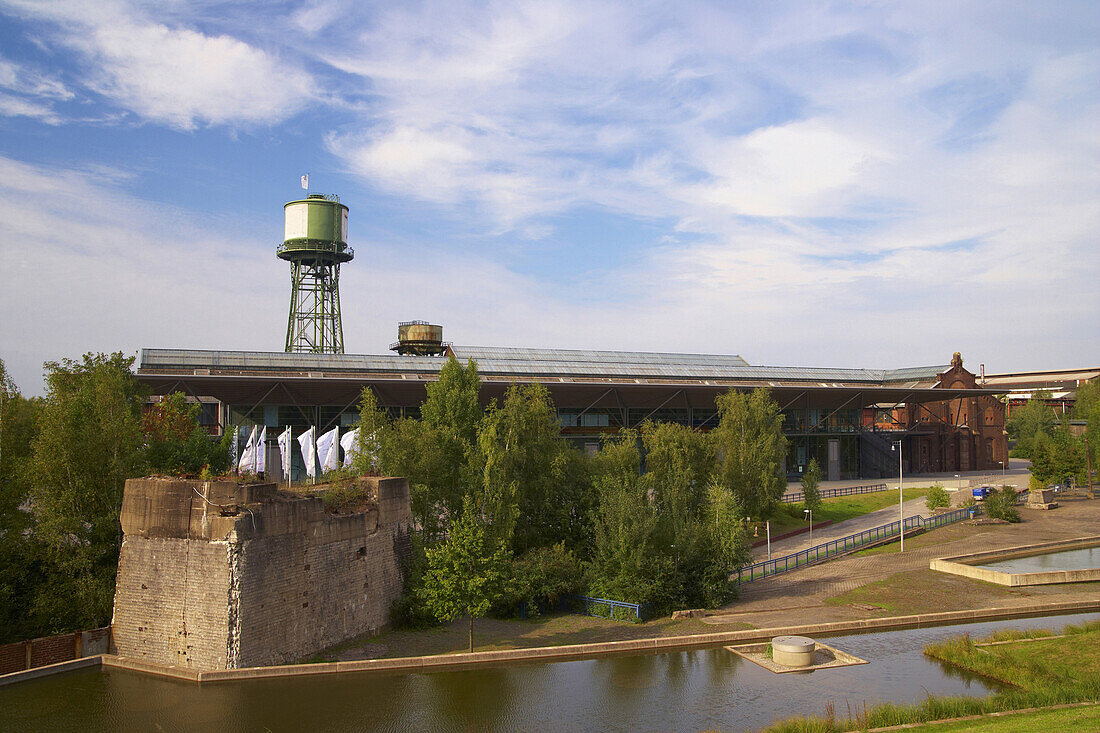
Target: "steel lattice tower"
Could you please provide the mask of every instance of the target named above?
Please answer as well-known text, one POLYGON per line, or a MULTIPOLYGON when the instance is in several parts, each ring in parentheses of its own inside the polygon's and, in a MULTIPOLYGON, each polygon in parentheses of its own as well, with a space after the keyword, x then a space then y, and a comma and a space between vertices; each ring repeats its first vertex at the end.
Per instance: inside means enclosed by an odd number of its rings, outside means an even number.
POLYGON ((292 201, 285 205, 285 238, 276 255, 291 263, 291 297, 285 348, 286 352, 344 353, 338 283, 340 265, 353 259, 354 251, 346 244, 348 208, 334 195, 311 194, 304 200, 292 201))

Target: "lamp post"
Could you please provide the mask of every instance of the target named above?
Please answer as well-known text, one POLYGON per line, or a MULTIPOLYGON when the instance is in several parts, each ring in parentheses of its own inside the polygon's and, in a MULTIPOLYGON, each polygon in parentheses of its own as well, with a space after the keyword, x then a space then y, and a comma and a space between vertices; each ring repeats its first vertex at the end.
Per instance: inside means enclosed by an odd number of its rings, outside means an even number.
POLYGON ((955 474, 954 477, 956 478, 957 482, 957 490, 961 491, 961 481, 960 474, 955 474))
POLYGON ((904 553, 904 505, 903 482, 902 445, 902 439, 893 442, 891 448, 892 450, 896 449, 899 457, 899 513, 900 521, 899 525, 900 543, 900 552, 904 553))
POLYGON ((809 545, 812 549, 812 510, 808 509, 804 509, 804 514, 809 514, 809 545))
POLYGON ((1002 490, 1006 485, 1006 461, 998 461, 1002 467, 1002 490))

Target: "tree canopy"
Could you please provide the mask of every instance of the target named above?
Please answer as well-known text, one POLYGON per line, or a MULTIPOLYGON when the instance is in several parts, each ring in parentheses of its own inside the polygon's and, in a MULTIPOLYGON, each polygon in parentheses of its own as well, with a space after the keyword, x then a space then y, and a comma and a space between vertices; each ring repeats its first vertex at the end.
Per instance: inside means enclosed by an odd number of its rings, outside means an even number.
POLYGON ((1024 458, 1031 458, 1032 449, 1040 434, 1049 438, 1053 433, 1057 423, 1057 418, 1054 410, 1047 406, 1042 396, 1038 394, 1030 399, 1025 405, 1014 409, 1006 425, 1008 436, 1015 441, 1014 455, 1024 458))
POLYGON ((786 490, 786 480, 782 467, 786 454, 787 441, 782 431, 782 417, 777 404, 773 401, 767 388, 759 388, 747 394, 733 390, 718 396, 719 425, 712 433, 718 458, 717 476, 719 483, 731 492, 745 516, 761 517, 770 515, 779 499, 786 490))
POLYGON ((451 524, 447 539, 440 544, 426 550, 427 568, 417 592, 425 604, 440 621, 450 621, 462 616, 469 617, 469 649, 473 652, 473 619, 485 615, 498 597, 507 593, 509 581, 509 552, 503 544, 494 543, 485 530, 483 520, 479 517, 471 497, 467 495, 464 499, 462 512, 451 524))

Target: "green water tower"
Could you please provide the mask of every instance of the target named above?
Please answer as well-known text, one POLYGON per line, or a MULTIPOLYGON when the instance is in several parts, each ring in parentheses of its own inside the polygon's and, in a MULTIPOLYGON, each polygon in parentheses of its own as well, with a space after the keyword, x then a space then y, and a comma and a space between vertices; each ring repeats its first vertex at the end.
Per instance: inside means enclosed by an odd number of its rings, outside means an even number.
POLYGON ((347 244, 348 209, 336 195, 309 194, 307 198, 285 203, 285 234, 283 243, 277 248, 277 256, 291 263, 292 287, 285 352, 344 353, 338 283, 340 265, 353 259, 355 253, 347 244))

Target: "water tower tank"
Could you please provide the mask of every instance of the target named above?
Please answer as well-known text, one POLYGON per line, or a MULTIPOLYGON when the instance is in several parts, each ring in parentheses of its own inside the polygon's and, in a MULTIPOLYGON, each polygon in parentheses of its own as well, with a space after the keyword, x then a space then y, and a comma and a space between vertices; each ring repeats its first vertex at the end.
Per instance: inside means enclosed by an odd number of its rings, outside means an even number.
POLYGON ((343 353, 342 321, 338 288, 340 265, 353 259, 354 253, 347 243, 348 210, 335 195, 310 194, 306 199, 293 201, 284 205, 285 222, 284 241, 277 249, 277 256, 291 263, 291 299, 285 350, 289 352, 343 353))
POLYGON ((347 245, 348 208, 333 197, 326 197, 321 194, 310 194, 307 199, 289 202, 284 205, 285 222, 283 243, 278 250, 278 257, 288 261, 313 260, 338 263, 350 261, 355 254, 347 245))
POLYGON ((443 326, 430 324, 425 321, 409 321, 399 323, 398 335, 399 341, 390 345, 390 349, 404 355, 431 356, 443 356, 450 344, 443 341, 443 326))

